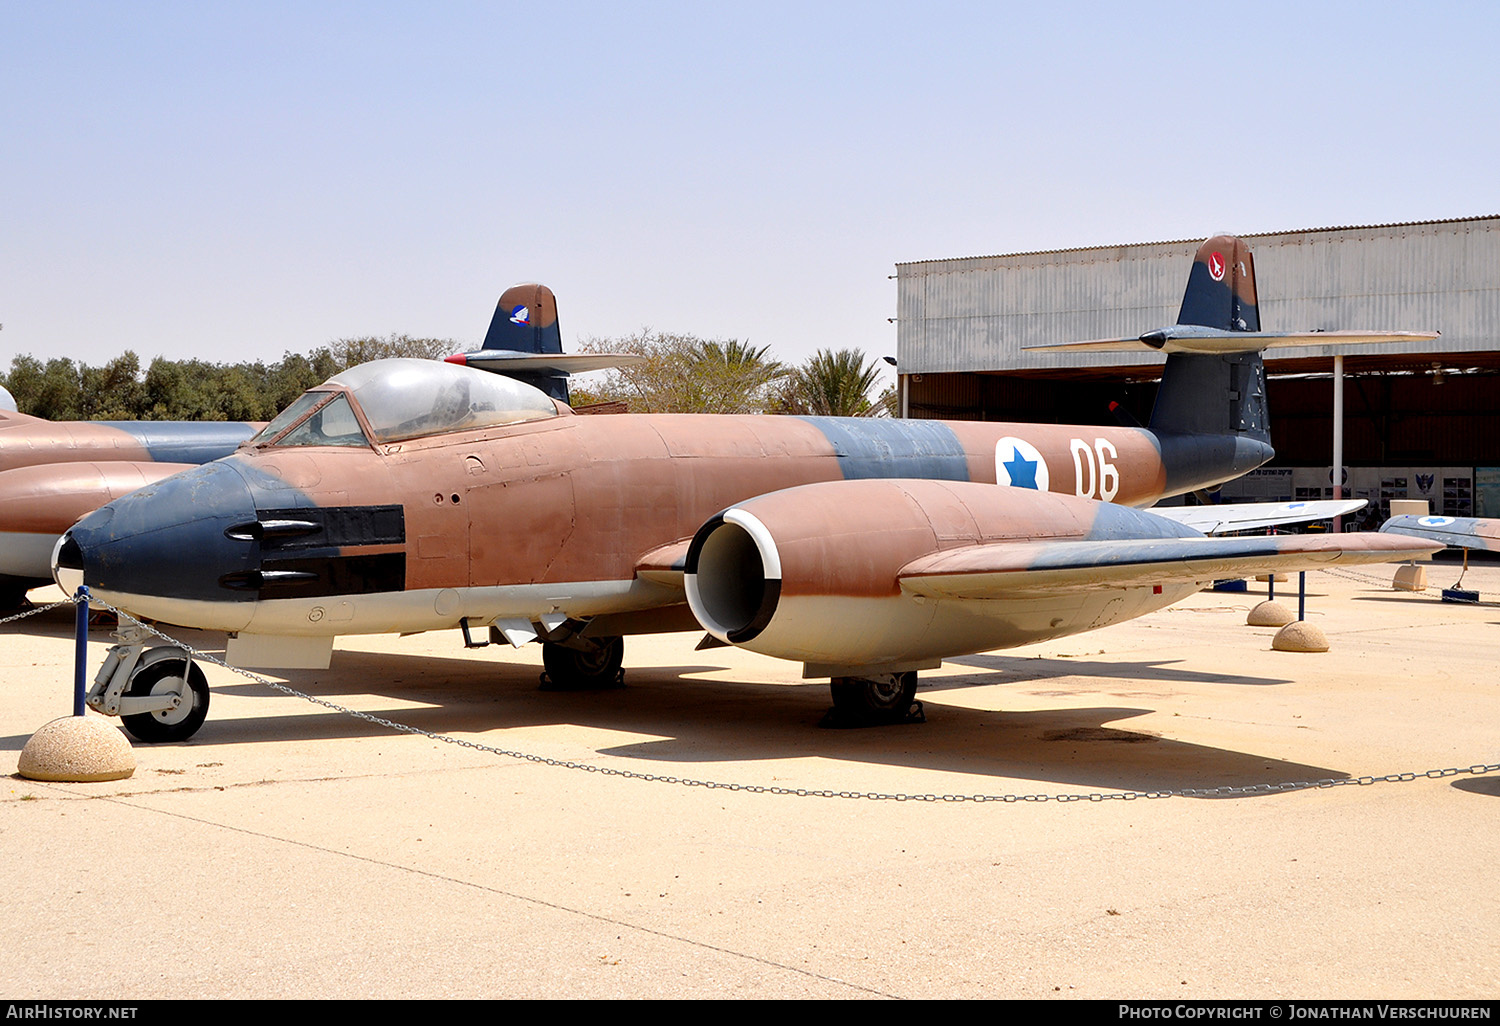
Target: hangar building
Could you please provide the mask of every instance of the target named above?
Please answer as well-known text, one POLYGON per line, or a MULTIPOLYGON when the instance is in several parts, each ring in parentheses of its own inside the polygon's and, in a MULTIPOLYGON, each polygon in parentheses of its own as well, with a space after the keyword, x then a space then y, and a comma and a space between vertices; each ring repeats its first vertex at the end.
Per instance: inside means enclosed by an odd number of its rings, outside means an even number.
MULTIPOLYGON (((1254 256, 1261 326, 1266 331, 1357 329, 1442 332, 1436 341, 1345 347, 1344 494, 1372 500, 1367 523, 1384 519, 1390 498, 1426 498, 1435 513, 1500 517, 1500 215, 1454 220, 1243 235, 1254 256)), ((898 263, 898 372, 907 417, 1065 423, 1115 423, 1108 404, 1116 400, 1142 422, 1147 421, 1164 357, 1156 353, 1025 353, 1024 346, 1134 335, 1175 322, 1199 239, 898 263)), ((1272 350, 1266 360, 1275 460, 1264 469, 1223 487, 1224 501, 1265 501, 1332 497, 1333 347, 1272 350)))

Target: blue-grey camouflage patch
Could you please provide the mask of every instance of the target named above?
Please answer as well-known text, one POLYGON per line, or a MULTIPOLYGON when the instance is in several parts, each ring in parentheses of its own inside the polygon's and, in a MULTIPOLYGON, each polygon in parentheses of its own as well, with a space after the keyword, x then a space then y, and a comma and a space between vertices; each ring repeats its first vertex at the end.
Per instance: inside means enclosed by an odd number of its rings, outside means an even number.
POLYGON ((904 478, 969 481, 967 457, 962 444, 949 426, 938 421, 815 417, 802 417, 826 436, 834 449, 845 480, 904 478))

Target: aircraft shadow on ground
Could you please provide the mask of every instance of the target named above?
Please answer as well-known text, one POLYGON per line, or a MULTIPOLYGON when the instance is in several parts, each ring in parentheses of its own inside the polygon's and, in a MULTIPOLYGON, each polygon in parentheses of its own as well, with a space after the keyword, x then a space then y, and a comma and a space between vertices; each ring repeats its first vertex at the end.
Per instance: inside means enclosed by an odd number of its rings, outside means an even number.
POLYGON ((1454 781, 1451 786, 1456 789, 1470 793, 1493 797, 1500 797, 1500 777, 1489 775, 1483 776, 1471 777, 1454 781))
POLYGON ((1440 598, 1411 595, 1370 595, 1368 596, 1354 596, 1354 601, 1398 604, 1411 606, 1415 608, 1448 609, 1475 608, 1491 610, 1500 609, 1500 601, 1456 602, 1443 602, 1440 598))
MULTIPOLYGON (((826 682, 779 684, 702 680, 688 675, 725 671, 726 666, 707 664, 627 668, 625 688, 588 692, 540 691, 536 665, 459 657, 343 652, 329 671, 301 671, 286 678, 292 688, 427 732, 459 734, 498 748, 524 750, 524 743, 507 740, 507 730, 552 725, 572 725, 649 736, 647 740, 596 749, 600 754, 641 763, 703 764, 810 757, 1107 789, 1152 791, 1317 780, 1345 776, 1340 771, 1175 740, 1110 724, 1152 712, 1147 708, 1101 707, 1016 711, 973 710, 940 703, 943 686, 920 688, 928 723, 852 730, 818 729, 830 701, 826 682), (377 708, 358 698, 372 695, 427 704, 377 708)), ((377 736, 390 728, 333 712, 229 718, 211 708, 208 722, 190 745, 278 742, 377 736)), ((1108 671, 1110 676, 1216 682, 1223 677, 1163 669, 1155 664, 1103 664, 983 656, 985 663, 1016 672, 995 685, 1108 671)), ((215 686, 217 695, 269 696, 276 693, 257 683, 215 686)), ((1256 678, 1228 678, 1232 683, 1274 683, 1256 678)), ((5 738, 0 747, 21 746, 25 739, 5 738)), ((914 779, 910 791, 926 790, 928 786, 914 779)))
MULTIPOLYGON (((1077 676, 1141 681, 1148 680, 1167 683, 1222 684, 1245 686, 1265 686, 1292 683, 1291 679, 1241 675, 1173 667, 1170 663, 1181 661, 1154 660, 1136 661, 1118 660, 1098 661, 1073 658, 1044 658, 980 654, 946 659, 945 664, 966 666, 1003 673, 1005 683, 1019 683, 1077 676)), ((934 679, 930 684, 935 689, 962 688, 997 683, 991 680, 966 677, 934 679)))

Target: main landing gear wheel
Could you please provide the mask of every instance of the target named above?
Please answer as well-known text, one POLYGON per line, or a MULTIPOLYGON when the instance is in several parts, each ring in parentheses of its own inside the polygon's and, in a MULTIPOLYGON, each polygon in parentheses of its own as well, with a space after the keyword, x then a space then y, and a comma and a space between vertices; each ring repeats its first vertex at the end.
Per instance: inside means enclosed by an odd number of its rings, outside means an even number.
POLYGON ((125 697, 142 697, 168 695, 180 696, 181 700, 174 708, 121 716, 122 724, 129 733, 141 741, 152 743, 186 741, 202 726, 208 712, 210 693, 203 671, 185 658, 168 658, 138 666, 124 692, 125 697))
POLYGON ((832 679, 831 686, 834 707, 830 725, 856 725, 860 726, 922 721, 921 704, 915 702, 917 675, 916 670, 897 674, 884 674, 871 677, 840 677, 832 679))
POLYGON ((542 683, 543 689, 562 690, 591 690, 623 686, 623 638, 618 636, 590 639, 577 639, 569 644, 546 642, 541 646, 545 671, 542 683))

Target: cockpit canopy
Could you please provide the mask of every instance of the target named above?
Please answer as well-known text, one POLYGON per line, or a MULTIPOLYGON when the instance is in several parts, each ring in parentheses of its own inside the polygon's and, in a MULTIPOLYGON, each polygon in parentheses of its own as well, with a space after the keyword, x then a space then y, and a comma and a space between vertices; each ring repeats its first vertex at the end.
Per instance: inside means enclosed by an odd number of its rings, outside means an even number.
POLYGON ((353 367, 306 393, 269 423, 251 444, 282 446, 362 446, 541 419, 559 415, 555 403, 539 390, 517 380, 440 361, 390 358, 353 367), (361 413, 374 439, 368 438, 355 410, 361 413))

